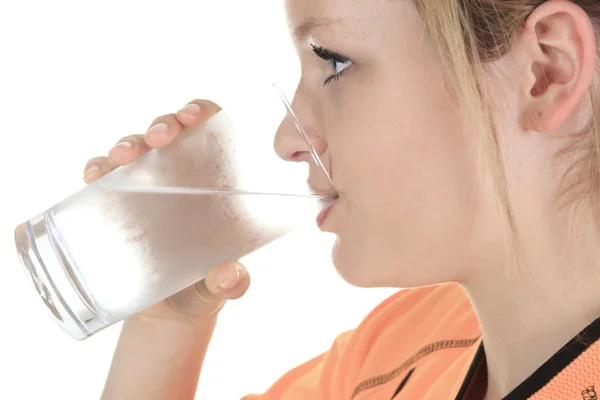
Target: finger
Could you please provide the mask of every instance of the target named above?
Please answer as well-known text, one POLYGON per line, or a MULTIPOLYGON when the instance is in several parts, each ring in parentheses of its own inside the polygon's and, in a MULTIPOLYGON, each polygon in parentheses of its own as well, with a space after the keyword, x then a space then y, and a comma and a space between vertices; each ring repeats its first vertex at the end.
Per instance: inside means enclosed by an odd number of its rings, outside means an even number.
POLYGON ((182 315, 193 318, 202 318, 216 315, 223 307, 227 300, 240 298, 248 289, 250 282, 250 278, 248 273, 244 266, 236 262, 225 263, 209 271, 207 277, 194 285, 168 298, 168 301, 171 307, 182 315))
POLYGON ((225 263, 214 268, 208 273, 204 281, 207 291, 220 298, 225 299, 237 299, 243 296, 248 289, 250 282, 250 275, 244 266, 238 262, 225 263))
POLYGON ((226 300, 218 297, 210 292, 206 287, 205 280, 203 280, 168 298, 167 301, 171 308, 181 315, 192 318, 201 318, 213 316, 217 314, 222 309, 226 302, 226 300))
POLYGON ((211 101, 202 99, 197 99, 190 102, 177 112, 175 115, 178 120, 184 128, 192 127, 204 122, 223 108, 211 101))
POLYGON ((148 145, 153 148, 162 148, 166 146, 180 133, 187 128, 204 122, 222 108, 216 104, 208 100, 194 100, 185 106, 175 114, 169 114, 156 118, 152 123, 145 136, 145 140, 148 145))
POLYGON ((89 160, 85 167, 84 172, 84 181, 88 184, 100 178, 118 167, 112 160, 105 156, 93 158, 89 160))
POLYGON ((150 148, 146 143, 144 139, 144 135, 130 135, 119 140, 119 142, 109 151, 108 158, 115 164, 121 166, 129 164, 136 159, 142 154, 148 151, 150 148))
POLYGON ((174 114, 169 114, 158 117, 153 121, 145 135, 144 140, 147 145, 152 148, 162 148, 168 145, 184 128, 182 124, 177 119, 174 114))

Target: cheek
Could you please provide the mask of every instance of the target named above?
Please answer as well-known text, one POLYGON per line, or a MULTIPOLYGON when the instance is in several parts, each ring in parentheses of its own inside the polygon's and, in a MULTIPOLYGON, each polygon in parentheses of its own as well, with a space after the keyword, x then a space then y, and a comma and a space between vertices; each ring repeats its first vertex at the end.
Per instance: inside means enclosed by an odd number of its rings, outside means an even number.
POLYGON ((337 120, 328 137, 334 166, 343 189, 352 192, 352 200, 364 204, 378 204, 384 209, 398 209, 400 205, 410 205, 406 212, 414 211, 422 203, 440 203, 450 200, 467 185, 465 181, 473 171, 473 157, 476 144, 471 134, 467 134, 457 106, 441 83, 427 85, 419 84, 418 89, 408 85, 405 90, 390 90, 389 85, 382 87, 371 87, 337 120))
POLYGON ((443 275, 438 272, 459 256, 462 237, 456 232, 464 232, 477 202, 474 196, 477 183, 476 164, 477 144, 466 130, 454 101, 443 87, 420 84, 419 90, 411 87, 404 92, 413 93, 409 101, 397 91, 376 87, 363 91, 359 106, 364 112, 354 109, 338 119, 329 139, 334 175, 346 197, 340 205, 340 226, 334 257, 338 270, 345 279, 358 286, 378 286, 396 282, 398 274, 405 275, 402 265, 413 267, 418 264, 425 283, 443 275))

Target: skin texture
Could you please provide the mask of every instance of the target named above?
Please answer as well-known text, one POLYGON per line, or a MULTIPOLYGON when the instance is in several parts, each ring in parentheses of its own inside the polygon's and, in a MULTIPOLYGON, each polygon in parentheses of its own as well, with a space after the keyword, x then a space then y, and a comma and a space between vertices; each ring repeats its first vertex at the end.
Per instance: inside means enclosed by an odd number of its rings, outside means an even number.
MULTIPOLYGON (((350 284, 366 287, 410 287, 457 281, 466 289, 477 313, 484 338, 488 367, 488 400, 506 395, 579 331, 600 315, 599 270, 593 261, 600 255, 600 249, 589 209, 577 202, 559 206, 557 199, 573 159, 554 157, 591 118, 589 98, 585 95, 593 81, 596 64, 596 44, 590 20, 578 6, 566 0, 549 0, 535 10, 528 18, 511 51, 489 65, 484 84, 496 111, 502 158, 520 244, 519 265, 513 265, 507 251, 510 233, 481 146, 481 140, 454 94, 414 5, 409 0, 286 0, 287 18, 302 67, 302 76, 292 105, 334 181, 339 197, 321 228, 338 236, 332 257, 337 270, 350 284), (341 60, 319 58, 312 49, 316 46, 344 56, 341 60), (324 86, 324 81, 343 68, 343 74, 324 86), (576 206, 587 218, 573 218, 576 206)), ((187 292, 183 303, 171 300, 138 316, 151 325, 129 322, 122 334, 122 346, 118 348, 107 386, 115 399, 119 393, 141 393, 150 400, 153 391, 140 392, 140 382, 181 369, 199 373, 202 358, 211 336, 214 316, 224 303, 219 299, 241 297, 250 282, 246 271, 238 264, 239 275, 230 291, 220 291, 212 276, 187 292), (191 326, 205 333, 183 342, 196 352, 182 356, 173 348, 170 361, 141 371, 126 361, 132 349, 160 347, 148 333, 173 323, 184 333, 191 326)), ((89 166, 100 165, 85 174, 86 182, 97 178, 116 166, 126 164, 151 147, 162 147, 187 126, 201 123, 217 106, 205 101, 194 101, 201 109, 182 111, 156 119, 148 135, 123 138, 133 146, 118 145, 108 155, 90 161, 89 166)), ((325 186, 301 138, 291 130, 281 128, 275 142, 275 150, 285 160, 310 163, 313 187, 325 186)), ((171 382, 164 381, 151 389, 165 394, 171 382)), ((233 264, 216 268, 221 272, 236 273, 233 264)), ((143 365, 160 364, 149 353, 143 365)), ((186 393, 192 393, 196 380, 192 380, 186 393)))

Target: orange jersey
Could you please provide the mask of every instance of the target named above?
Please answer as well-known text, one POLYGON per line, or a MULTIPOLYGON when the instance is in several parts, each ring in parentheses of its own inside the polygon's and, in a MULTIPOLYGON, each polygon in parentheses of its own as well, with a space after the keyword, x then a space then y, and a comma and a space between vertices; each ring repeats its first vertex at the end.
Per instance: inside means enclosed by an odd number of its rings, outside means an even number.
MULTIPOLYGON (((458 284, 445 284, 423 288, 402 290, 386 300, 373 310, 357 329, 341 334, 336 340, 329 351, 289 371, 263 394, 246 396, 243 400, 335 400, 339 399, 358 400, 370 399, 379 400, 464 400, 481 398, 474 376, 485 373, 485 357, 478 322, 469 300, 463 289, 458 284)), ((564 347, 504 399, 511 400, 522 399, 549 400, 600 400, 595 388, 600 389, 600 323, 594 323, 564 347)))

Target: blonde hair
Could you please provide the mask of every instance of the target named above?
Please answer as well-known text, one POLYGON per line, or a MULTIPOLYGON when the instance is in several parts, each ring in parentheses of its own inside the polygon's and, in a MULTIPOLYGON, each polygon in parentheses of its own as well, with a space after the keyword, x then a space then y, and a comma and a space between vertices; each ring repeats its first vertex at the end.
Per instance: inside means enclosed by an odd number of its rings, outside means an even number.
MULTIPOLYGON (((486 63, 499 59, 508 52, 518 36, 527 17, 546 0, 412 0, 426 23, 431 39, 445 68, 449 71, 452 86, 461 101, 464 108, 469 111, 475 127, 481 134, 481 138, 497 190, 500 203, 504 210, 514 246, 509 249, 519 251, 517 229, 509 198, 506 176, 500 151, 499 139, 492 108, 485 100, 487 96, 485 85, 482 84, 486 63)), ((600 193, 600 105, 594 86, 590 91, 593 108, 593 118, 584 130, 576 133, 574 143, 563 154, 576 152, 577 160, 569 170, 569 174, 577 177, 570 180, 569 189, 579 188, 580 199, 593 206, 599 221, 600 193)), ((588 14, 594 26, 597 37, 600 30, 600 0, 571 0, 588 14)))

